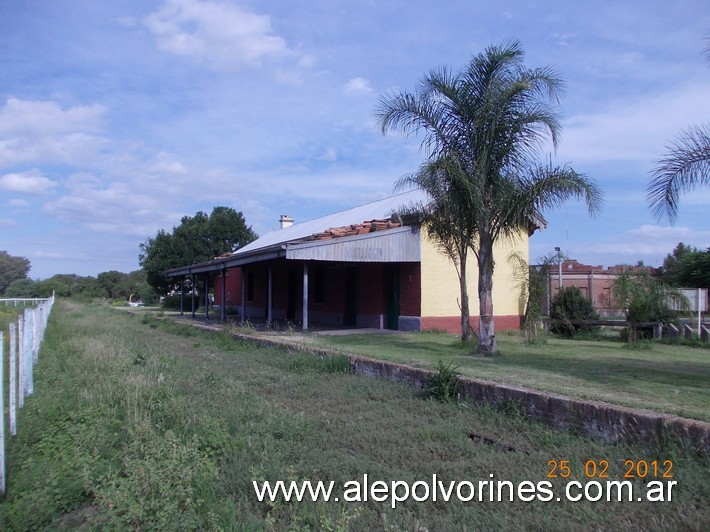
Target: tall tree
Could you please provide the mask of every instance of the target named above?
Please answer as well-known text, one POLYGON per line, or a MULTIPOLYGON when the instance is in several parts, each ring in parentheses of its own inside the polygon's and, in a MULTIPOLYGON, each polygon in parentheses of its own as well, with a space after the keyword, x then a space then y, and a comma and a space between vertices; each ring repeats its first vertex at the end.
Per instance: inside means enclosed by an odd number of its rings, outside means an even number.
POLYGON ((0 251, 0 294, 4 294, 7 288, 15 281, 26 278, 30 268, 30 261, 24 257, 10 255, 7 251, 0 251))
POLYGON ((161 294, 165 294, 171 289, 171 282, 163 275, 166 270, 173 268, 207 261, 225 253, 234 251, 256 239, 256 234, 246 223, 242 213, 231 208, 218 206, 214 208, 210 215, 200 211, 196 213, 194 217, 184 216, 178 226, 174 227, 171 234, 161 229, 154 238, 149 238, 140 245, 139 262, 146 272, 148 283, 161 294))
MULTIPOLYGON (((673 224, 677 219, 679 198, 681 193, 685 193, 693 190, 697 187, 710 185, 710 121, 706 123, 689 127, 684 131, 668 146, 666 154, 658 160, 655 167, 652 171, 646 197, 650 209, 654 217, 659 221, 666 219, 673 224)), ((704 52, 706 61, 710 64, 710 36, 707 36, 704 52)))
POLYGON ((688 288, 710 288, 710 248, 702 250, 686 245, 681 242, 676 246, 671 254, 667 255, 663 262, 662 275, 665 282, 672 286, 688 288))
POLYGON ((453 261, 458 269, 461 297, 462 342, 471 341, 466 280, 467 252, 474 252, 478 267, 479 323, 478 341, 480 353, 496 352, 492 294, 494 265, 493 246, 500 238, 514 238, 530 229, 533 222, 546 209, 556 207, 572 197, 584 200, 590 213, 595 214, 601 206, 601 193, 595 183, 570 168, 539 164, 534 161, 549 138, 557 148, 560 126, 552 105, 556 104, 564 84, 551 68, 527 69, 523 64, 524 53, 520 44, 516 41, 498 46, 492 46, 473 58, 463 70, 455 74, 445 67, 431 72, 423 78, 414 93, 389 94, 380 99, 377 116, 383 134, 391 130, 423 134, 421 146, 427 157, 417 172, 401 179, 398 186, 412 185, 428 192, 433 201, 422 215, 428 232, 453 261))

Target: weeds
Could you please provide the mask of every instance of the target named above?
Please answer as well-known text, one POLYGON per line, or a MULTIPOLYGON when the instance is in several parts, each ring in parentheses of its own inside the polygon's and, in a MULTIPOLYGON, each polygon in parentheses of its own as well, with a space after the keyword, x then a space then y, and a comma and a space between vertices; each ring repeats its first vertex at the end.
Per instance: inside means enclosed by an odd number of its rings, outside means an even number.
POLYGON ((457 400, 459 381, 459 374, 457 371, 460 366, 452 367, 452 363, 445 366, 440 359, 437 373, 432 376, 429 387, 427 390, 429 396, 441 402, 452 402, 457 400))
POLYGON ((348 357, 344 355, 325 356, 321 355, 312 355, 305 353, 299 353, 290 360, 288 366, 289 370, 306 373, 342 374, 351 373, 352 371, 348 357))

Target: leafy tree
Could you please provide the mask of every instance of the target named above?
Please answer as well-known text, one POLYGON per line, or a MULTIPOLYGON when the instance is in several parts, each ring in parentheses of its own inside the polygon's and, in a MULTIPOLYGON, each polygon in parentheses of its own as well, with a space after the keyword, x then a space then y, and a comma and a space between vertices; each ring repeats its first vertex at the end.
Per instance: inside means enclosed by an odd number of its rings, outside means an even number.
MULTIPOLYGON (((513 267, 513 280, 518 289, 519 295, 519 307, 522 312, 521 332, 525 342, 534 342, 538 337, 538 326, 541 322, 543 317, 543 301, 548 295, 549 288, 548 283, 552 267, 563 257, 558 254, 551 254, 538 259, 538 264, 531 266, 524 257, 516 253, 511 253, 508 258, 508 263, 513 267)), ((548 307, 547 313, 551 312, 548 307)), ((547 302, 546 306, 550 306, 547 302)))
POLYGON ((710 248, 702 250, 686 245, 681 242, 674 248, 672 253, 666 256, 663 264, 662 273, 664 281, 672 286, 690 288, 710 288, 710 248))
MULTIPOLYGON (((652 213, 657 220, 667 219, 671 224, 677 220, 679 197, 681 193, 692 191, 697 187, 710 185, 710 121, 703 124, 691 126, 680 134, 667 148, 667 152, 657 163, 651 174, 651 179, 647 188, 647 200, 652 213)), ((706 59, 710 64, 710 37, 707 37, 705 52, 706 59)))
POLYGON ((53 293, 59 297, 79 297, 87 299, 101 296, 97 285, 96 278, 89 276, 81 276, 74 274, 58 274, 46 279, 36 282, 37 289, 36 290, 38 297, 50 297, 53 293))
POLYGON ((22 279, 17 279, 10 284, 5 291, 5 296, 13 298, 30 298, 37 297, 37 290, 36 281, 28 278, 24 278, 22 279))
POLYGON ((210 215, 200 211, 194 217, 184 216, 178 226, 170 233, 160 229, 154 238, 149 238, 140 245, 139 261, 147 275, 147 282, 161 294, 165 294, 171 289, 172 283, 163 275, 166 270, 173 268, 207 261, 225 253, 234 251, 255 240, 257 236, 251 228, 247 226, 243 214, 231 208, 218 206, 214 208, 210 215))
POLYGON ((30 261, 24 257, 10 255, 7 251, 0 251, 0 294, 4 294, 7 288, 15 281, 21 279, 25 279, 30 269, 30 261))
POLYGON ((615 299, 618 303, 624 306, 627 318, 631 325, 631 331, 628 337, 630 342, 636 339, 635 324, 645 322, 654 322, 669 323, 677 317, 677 313, 675 309, 686 310, 690 307, 687 299, 675 288, 671 287, 661 278, 653 276, 645 271, 633 271, 629 269, 618 274, 612 284, 612 292, 615 299))
POLYGON ((155 303, 158 299, 158 294, 147 282, 147 276, 145 270, 141 269, 130 273, 117 272, 116 270, 99 273, 97 277, 97 286, 100 297, 104 297, 115 300, 123 300, 127 301, 132 295, 135 300, 139 299, 145 303, 155 303))
POLYGON ((138 298, 146 304, 153 304, 159 301, 159 295, 152 286, 147 283, 147 272, 143 269, 139 269, 127 274, 127 282, 130 289, 130 294, 132 294, 138 298))
POLYGON ((560 126, 553 108, 564 84, 551 68, 528 69, 523 66, 523 51, 518 41, 500 46, 492 46, 473 58, 467 67, 455 75, 445 68, 426 74, 414 93, 391 94, 381 98, 376 115, 383 133, 392 130, 425 135, 420 145, 428 156, 416 173, 400 178, 398 187, 412 186, 425 190, 432 200, 421 211, 427 232, 456 265, 460 286, 462 342, 471 342, 474 336, 470 325, 466 268, 469 250, 475 255, 478 267, 479 321, 478 345, 481 353, 496 352, 492 294, 494 265, 493 245, 502 238, 514 238, 529 230, 542 211, 559 205, 570 198, 584 199, 591 214, 600 210, 601 193, 594 183, 570 168, 537 164, 535 159, 549 137, 557 147, 560 126))
POLYGON ((128 283, 128 274, 113 270, 111 271, 99 273, 97 277, 97 284, 98 288, 101 292, 103 297, 107 297, 111 299, 127 299, 133 293, 131 288, 128 283))
POLYGON ((551 318, 562 321, 551 326, 551 331, 558 334, 569 337, 574 336, 576 332, 593 330, 595 326, 580 324, 572 324, 571 321, 576 320, 598 320, 599 316, 590 300, 586 298, 578 287, 565 287, 560 290, 553 299, 551 306, 551 318))

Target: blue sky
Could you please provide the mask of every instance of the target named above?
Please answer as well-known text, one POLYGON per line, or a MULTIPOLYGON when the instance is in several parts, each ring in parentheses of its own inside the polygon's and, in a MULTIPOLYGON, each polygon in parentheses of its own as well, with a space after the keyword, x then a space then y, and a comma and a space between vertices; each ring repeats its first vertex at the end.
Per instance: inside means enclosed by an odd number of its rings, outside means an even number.
POLYGON ((556 245, 581 262, 607 265, 637 262, 658 266, 679 240, 701 248, 710 246, 710 190, 698 190, 682 198, 679 221, 672 226, 656 222, 643 199, 650 171, 671 140, 686 127, 710 120, 710 65, 702 58, 710 31, 710 8, 706 0, 577 2, 563 1, 370 1, 310 0, 306 1, 138 0, 33 2, 6 0, 0 3, 0 249, 31 259, 33 279, 60 273, 91 275, 110 270, 137 270, 139 244, 162 228, 170 231, 182 217, 223 205, 240 210, 259 235, 276 227, 280 213, 302 221, 391 195, 397 177, 416 169, 422 158, 417 139, 379 133, 373 115, 379 96, 390 91, 412 90, 425 72, 446 65, 457 71, 487 46, 515 39, 522 42, 529 67, 552 66, 566 82, 566 94, 559 107, 563 129, 558 152, 540 154, 595 179, 606 195, 604 210, 593 219, 575 202, 545 215, 550 225, 531 239, 531 261, 550 253, 556 245))

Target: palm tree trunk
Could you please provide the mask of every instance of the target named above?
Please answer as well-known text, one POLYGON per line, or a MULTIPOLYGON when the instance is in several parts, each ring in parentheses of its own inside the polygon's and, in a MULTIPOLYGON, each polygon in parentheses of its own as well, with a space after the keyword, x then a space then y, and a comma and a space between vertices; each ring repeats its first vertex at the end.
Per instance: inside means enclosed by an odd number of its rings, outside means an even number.
POLYGON ((479 306, 479 354, 491 354, 497 351, 493 313, 492 289, 493 285, 492 277, 494 268, 493 253, 493 241, 488 235, 482 234, 480 238, 480 246, 477 254, 479 271, 478 282, 479 306))
POLYGON ((459 261, 460 260, 459 276, 460 286, 460 293, 461 329, 461 341, 464 345, 472 342, 474 338, 474 333, 470 323, 470 311, 468 291, 467 285, 466 270, 467 254, 465 250, 460 253, 459 261))

